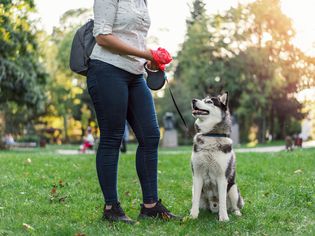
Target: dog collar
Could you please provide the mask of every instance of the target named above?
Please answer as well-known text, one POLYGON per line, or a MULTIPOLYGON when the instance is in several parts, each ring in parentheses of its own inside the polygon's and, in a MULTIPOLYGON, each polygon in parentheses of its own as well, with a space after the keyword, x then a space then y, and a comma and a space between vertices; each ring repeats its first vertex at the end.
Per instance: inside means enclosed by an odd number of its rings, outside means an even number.
POLYGON ((225 137, 229 138, 231 136, 227 134, 212 133, 204 133, 206 134, 202 134, 202 136, 211 137, 225 137))

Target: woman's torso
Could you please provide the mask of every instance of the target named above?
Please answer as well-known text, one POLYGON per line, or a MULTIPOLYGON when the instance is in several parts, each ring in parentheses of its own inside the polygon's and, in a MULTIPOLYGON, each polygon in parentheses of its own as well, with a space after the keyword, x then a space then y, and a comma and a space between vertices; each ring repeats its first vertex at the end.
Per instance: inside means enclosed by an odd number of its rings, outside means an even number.
MULTIPOLYGON (((148 11, 146 4, 146 0, 117 0, 118 2, 116 14, 113 25, 112 30, 112 34, 129 45, 136 48, 140 50, 146 50, 146 38, 150 25, 150 19, 148 11)), ((127 55, 123 55, 115 54, 104 48, 96 44, 93 51, 91 55, 91 59, 95 59, 100 60, 113 65, 134 74, 143 74, 143 64, 145 63, 145 59, 140 58, 133 56, 127 55)), ((103 9, 95 9, 106 13, 106 6, 104 3, 103 9)))

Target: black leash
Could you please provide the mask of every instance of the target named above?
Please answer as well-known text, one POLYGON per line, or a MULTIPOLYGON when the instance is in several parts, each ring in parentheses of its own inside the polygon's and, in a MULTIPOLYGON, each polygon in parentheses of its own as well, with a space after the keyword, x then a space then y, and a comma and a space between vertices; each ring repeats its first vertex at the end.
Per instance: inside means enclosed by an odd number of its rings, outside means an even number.
MULTIPOLYGON (((180 111, 180 110, 177 104, 172 91, 169 85, 169 91, 173 102, 178 113, 179 114, 182 121, 186 129, 187 134, 189 134, 189 130, 185 120, 181 112, 180 111)), ((167 83, 168 85, 168 81, 166 78, 167 83)))
MULTIPOLYGON (((179 114, 182 121, 186 129, 186 133, 190 136, 188 127, 184 118, 177 104, 172 91, 169 85, 169 91, 173 102, 178 113, 179 114)), ((206 133, 201 135, 204 135, 202 136, 211 137, 215 137, 228 138, 231 136, 228 134, 212 133, 206 133)), ((168 80, 166 78, 166 80, 168 84, 168 80)))
MULTIPOLYGON (((168 85, 169 85, 169 81, 168 80, 166 76, 164 71, 159 70, 155 70, 149 69, 147 66, 147 62, 146 64, 145 62, 144 67, 147 73, 147 77, 146 81, 149 88, 154 91, 159 90, 165 85, 165 80, 168 85)), ((186 122, 177 104, 170 86, 169 87, 169 91, 173 102, 178 113, 186 129, 186 132, 189 136, 189 130, 186 122)))
MULTIPOLYGON (((172 91, 170 87, 170 85, 168 88, 173 102, 178 113, 179 114, 182 121, 186 129, 186 133, 190 136, 188 127, 184 118, 177 104, 172 91)), ((230 136, 229 134, 213 133, 204 133, 206 134, 202 134, 202 136, 210 137, 214 137, 229 138, 230 136)), ((167 84, 169 83, 166 77, 165 81, 166 79, 167 84)))

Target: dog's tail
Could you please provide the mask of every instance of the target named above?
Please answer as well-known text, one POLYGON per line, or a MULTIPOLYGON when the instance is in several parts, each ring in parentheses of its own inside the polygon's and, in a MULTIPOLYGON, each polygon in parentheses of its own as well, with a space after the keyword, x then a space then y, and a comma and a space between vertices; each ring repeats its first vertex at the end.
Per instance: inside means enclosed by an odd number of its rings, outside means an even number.
POLYGON ((237 205, 239 209, 242 209, 243 208, 245 204, 244 200, 240 194, 239 188, 238 190, 238 200, 237 205))

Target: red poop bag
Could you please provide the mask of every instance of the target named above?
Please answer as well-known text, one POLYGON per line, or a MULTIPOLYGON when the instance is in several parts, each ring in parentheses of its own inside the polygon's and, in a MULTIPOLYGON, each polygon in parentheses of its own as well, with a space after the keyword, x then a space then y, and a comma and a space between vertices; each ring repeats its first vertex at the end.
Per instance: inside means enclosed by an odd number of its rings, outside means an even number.
POLYGON ((165 65, 170 63, 173 60, 171 55, 170 54, 166 49, 160 47, 156 50, 149 49, 152 55, 154 60, 160 69, 160 70, 164 71, 165 69, 165 65))

